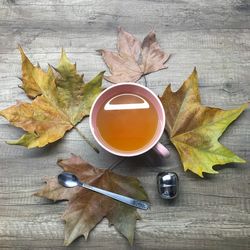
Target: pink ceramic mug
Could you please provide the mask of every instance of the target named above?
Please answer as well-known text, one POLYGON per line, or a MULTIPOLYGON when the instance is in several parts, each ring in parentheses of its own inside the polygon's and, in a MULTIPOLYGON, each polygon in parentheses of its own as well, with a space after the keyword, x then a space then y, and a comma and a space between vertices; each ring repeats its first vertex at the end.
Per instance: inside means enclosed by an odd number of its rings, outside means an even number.
POLYGON ((128 157, 140 155, 152 149, 153 149, 163 157, 168 157, 169 153, 168 149, 158 142, 163 133, 165 125, 165 113, 162 105, 159 99, 156 94, 146 87, 143 86, 136 83, 120 83, 111 86, 103 91, 96 99, 92 106, 90 113, 90 119, 89 119, 91 131, 95 139, 102 148, 115 155, 128 157), (154 136, 150 142, 144 147, 140 149, 130 152, 131 151, 125 152, 121 152, 109 146, 103 139, 98 129, 96 124, 98 112, 104 103, 107 102, 117 95, 129 94, 137 95, 150 101, 154 107, 157 113, 158 119, 158 123, 156 131, 154 136))

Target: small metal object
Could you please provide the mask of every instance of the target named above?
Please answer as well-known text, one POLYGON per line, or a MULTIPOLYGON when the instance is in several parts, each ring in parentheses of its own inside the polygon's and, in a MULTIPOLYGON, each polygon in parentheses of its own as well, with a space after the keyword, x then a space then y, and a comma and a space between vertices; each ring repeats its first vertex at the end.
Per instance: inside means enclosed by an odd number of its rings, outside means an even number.
POLYGON ((179 184, 179 180, 177 174, 173 172, 162 172, 157 175, 157 181, 158 191, 162 199, 174 199, 178 194, 179 184))
POLYGON ((146 210, 150 208, 150 204, 147 202, 142 201, 138 200, 122 195, 115 193, 99 188, 89 185, 86 183, 80 181, 74 174, 68 172, 64 172, 58 175, 58 183, 65 187, 70 188, 78 186, 85 188, 90 190, 104 195, 129 205, 141 209, 146 210))

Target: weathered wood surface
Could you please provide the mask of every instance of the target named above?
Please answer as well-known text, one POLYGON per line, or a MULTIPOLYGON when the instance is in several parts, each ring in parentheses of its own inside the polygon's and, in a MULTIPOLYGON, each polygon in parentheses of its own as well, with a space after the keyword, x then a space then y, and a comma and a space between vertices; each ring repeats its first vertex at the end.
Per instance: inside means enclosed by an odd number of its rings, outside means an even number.
MULTIPOLYGON (((157 93, 162 93, 167 83, 172 82, 176 90, 196 65, 199 73, 202 99, 204 104, 226 108, 234 107, 250 99, 250 2, 246 0, 197 1, 191 0, 176 1, 116 0, 107 1, 103 0, 42 1, 28 0, 0 0, 0 110, 19 100, 26 99, 18 87, 20 72, 20 60, 17 48, 19 42, 33 61, 40 61, 42 67, 46 67, 46 62, 56 65, 60 52, 60 48, 64 47, 72 60, 77 62, 78 67, 88 80, 106 67, 95 50, 102 48, 115 49, 116 35, 116 27, 121 26, 141 38, 153 27, 156 31, 162 48, 172 54, 168 69, 147 76, 149 87, 157 93)), ((137 176, 142 182, 149 195, 153 205, 150 212, 141 212, 142 220, 137 223, 134 249, 250 249, 250 169, 249 164, 229 164, 224 167, 218 167, 220 174, 201 179, 190 173, 184 173, 178 157, 172 145, 170 145, 171 157, 163 164, 150 155, 126 160, 115 171, 137 176), (160 199, 156 190, 156 174, 162 170, 171 170, 177 172, 180 178, 180 196, 174 202, 166 202, 160 199)), ((71 152, 80 155, 93 164, 106 168, 119 159, 103 151, 98 155, 83 141, 75 131, 68 133, 64 139, 45 148, 29 150, 5 144, 5 140, 17 138, 23 132, 11 126, 1 117, 0 122, 0 249, 63 249, 63 222, 59 219, 67 203, 52 203, 46 200, 31 196, 42 184, 41 178, 46 175, 56 175, 60 170, 56 165, 57 158, 67 158, 71 152)), ((128 242, 103 220, 94 230, 87 241, 81 238, 73 243, 68 249, 130 249, 128 242)), ((225 133, 220 141, 246 160, 250 161, 250 113, 248 109, 225 133)), ((78 126, 92 140, 86 119, 78 126)), ((163 135, 162 142, 169 145, 167 138, 163 135)))

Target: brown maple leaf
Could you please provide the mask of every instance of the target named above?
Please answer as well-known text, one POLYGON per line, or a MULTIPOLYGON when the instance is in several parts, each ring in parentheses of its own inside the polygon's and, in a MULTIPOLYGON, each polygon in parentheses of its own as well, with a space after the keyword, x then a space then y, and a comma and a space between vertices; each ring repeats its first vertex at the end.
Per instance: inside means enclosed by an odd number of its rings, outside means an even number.
MULTIPOLYGON (((58 183, 57 177, 53 177, 46 180, 46 186, 35 195, 56 201, 61 200, 68 200, 68 206, 62 218, 66 222, 65 229, 65 245, 68 245, 77 238, 83 234, 86 240, 90 231, 105 217, 108 219, 109 223, 114 225, 117 230, 126 237, 131 244, 133 243, 136 220, 141 218, 140 217, 135 208, 112 199, 108 197, 80 187, 70 188, 65 188, 58 183)), ((82 181, 94 186, 134 198, 142 200, 148 201, 148 197, 140 183, 139 180, 133 177, 129 177, 116 174, 110 170, 95 168, 77 156, 73 155, 68 160, 59 160, 58 165, 65 171, 73 173, 82 181)))
POLYGON ((155 32, 151 31, 144 39, 142 43, 135 37, 131 34, 125 31, 121 27, 118 30, 118 35, 117 48, 118 52, 113 52, 106 50, 98 50, 101 54, 111 73, 111 76, 105 76, 105 79, 109 81, 114 83, 125 82, 134 82, 140 79, 143 75, 163 69, 168 68, 163 64, 169 59, 169 55, 162 51, 159 45, 156 40, 155 32))

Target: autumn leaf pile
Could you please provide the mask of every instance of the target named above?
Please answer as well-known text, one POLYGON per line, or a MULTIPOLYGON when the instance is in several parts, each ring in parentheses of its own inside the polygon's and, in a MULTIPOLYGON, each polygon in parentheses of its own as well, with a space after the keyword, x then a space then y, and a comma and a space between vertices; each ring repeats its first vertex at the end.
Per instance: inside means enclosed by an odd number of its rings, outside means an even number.
MULTIPOLYGON (((22 88, 31 101, 27 102, 20 102, 4 110, 0 111, 0 115, 4 117, 13 125, 23 129, 26 133, 19 139, 7 142, 11 144, 20 145, 30 148, 41 147, 61 139, 65 133, 73 128, 85 117, 89 115, 90 109, 95 99, 102 90, 102 83, 103 77, 113 83, 138 81, 141 77, 153 72, 167 68, 165 64, 170 56, 162 50, 157 42, 155 32, 150 32, 141 43, 136 37, 120 28, 118 32, 117 52, 101 49, 99 51, 111 74, 104 76, 104 72, 99 73, 95 78, 86 83, 76 69, 76 64, 72 64, 63 50, 57 67, 49 66, 47 71, 42 70, 39 66, 34 66, 20 48, 22 63, 22 88)), ((169 84, 160 98, 166 114, 166 123, 165 128, 169 137, 179 154, 185 171, 189 170, 203 178, 203 173, 217 173, 212 166, 235 162, 241 163, 246 162, 217 141, 229 124, 234 121, 248 106, 247 102, 238 108, 227 110, 203 106, 200 97, 196 67, 177 92, 173 92, 169 84)), ((35 195, 56 201, 61 200, 68 200, 68 206, 62 218, 65 222, 65 245, 67 245, 83 234, 86 239, 91 231, 105 216, 120 233, 126 237, 131 244, 133 243, 136 220, 140 218, 135 208, 113 200, 107 197, 79 187, 68 189, 59 185, 56 177, 46 178, 46 185, 35 195)), ((118 175, 108 169, 101 169, 93 166, 73 154, 68 160, 59 160, 58 165, 65 171, 72 172, 82 181, 98 187, 138 199, 148 201, 147 195, 137 178, 118 175)))

